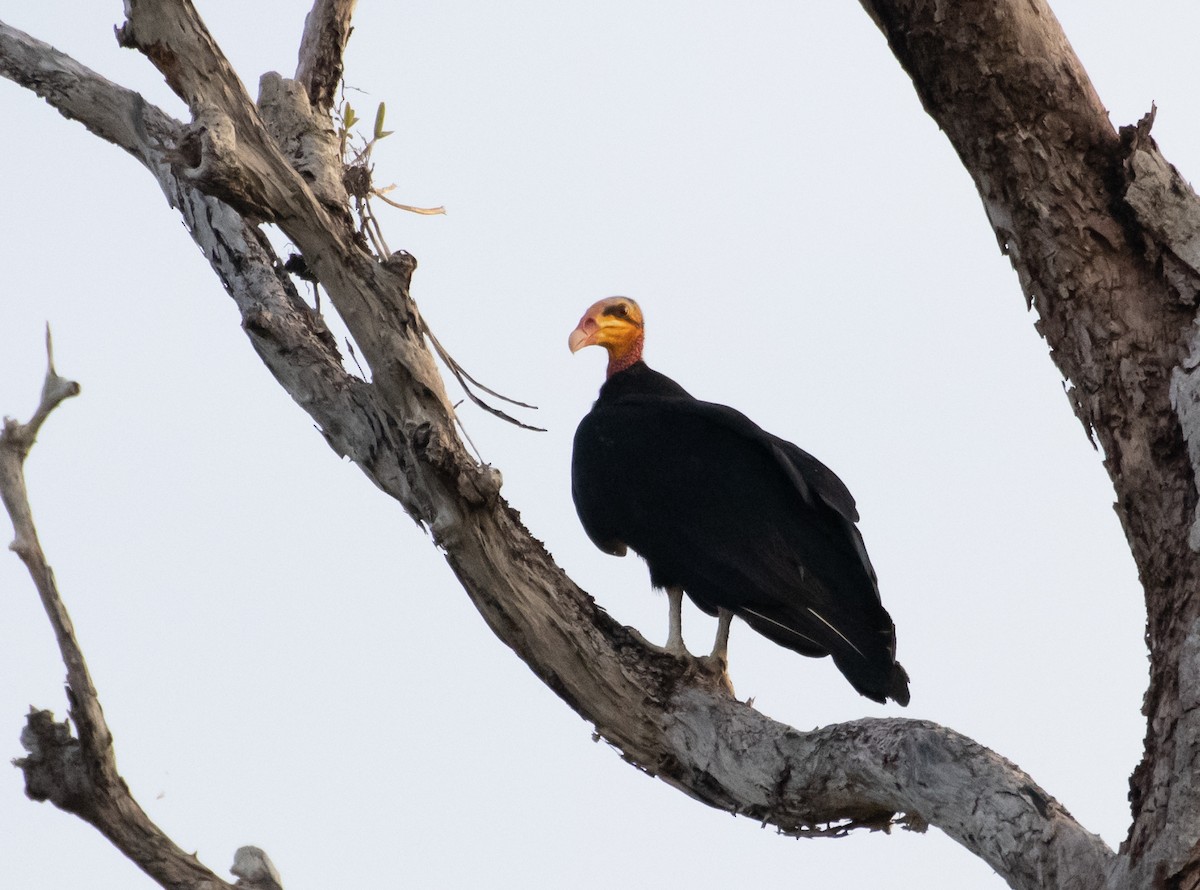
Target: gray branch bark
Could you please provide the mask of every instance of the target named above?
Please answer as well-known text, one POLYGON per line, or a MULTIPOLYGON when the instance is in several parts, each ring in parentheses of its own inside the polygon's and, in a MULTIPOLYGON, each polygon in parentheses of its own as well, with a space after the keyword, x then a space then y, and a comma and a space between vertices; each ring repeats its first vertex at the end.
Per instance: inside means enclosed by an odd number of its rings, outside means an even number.
MULTIPOLYGON (((1200 709, 1181 710, 1181 691, 1194 695, 1195 605, 1184 595, 1197 570, 1186 536, 1198 501, 1179 416, 1194 407, 1191 365, 1179 366, 1190 340, 1196 290, 1191 227, 1143 222, 1176 187, 1145 133, 1124 141, 1114 132, 1048 8, 1037 2, 939 4, 865 2, 978 183, 988 214, 1074 390, 1075 410, 1103 444, 1124 522, 1147 588, 1156 675, 1146 704, 1152 722, 1146 761, 1135 781, 1135 826, 1125 855, 1119 858, 1013 764, 949 729, 911 720, 863 720, 804 733, 774 722, 724 693, 704 673, 649 651, 563 574, 499 495, 498 475, 473 461, 454 432, 453 411, 426 345, 407 279, 363 249, 338 193, 314 189, 314 168, 299 172, 278 148, 280 139, 319 146, 331 95, 304 63, 321 52, 302 50, 300 91, 272 76, 257 108, 186 1, 129 0, 120 40, 154 61, 195 116, 186 126, 22 33, 0 25, 0 71, 138 158, 155 177, 236 303, 252 345, 281 385, 318 423, 327 440, 431 532, 463 587, 498 637, 632 763, 710 806, 762 820, 789 834, 837 834, 859 827, 936 825, 984 859, 1015 888, 1092 888, 1184 873, 1200 812, 1190 780, 1172 788, 1200 709), (369 384, 347 373, 324 324, 300 299, 255 221, 275 221, 302 252, 360 347, 373 375, 369 384), (309 101, 265 101, 299 92, 309 101)), ((331 37, 313 38, 326 47, 344 46, 350 7, 331 37)), ((301 153, 330 178, 328 153, 301 153)), ((315 11, 305 32, 327 33, 315 11)))

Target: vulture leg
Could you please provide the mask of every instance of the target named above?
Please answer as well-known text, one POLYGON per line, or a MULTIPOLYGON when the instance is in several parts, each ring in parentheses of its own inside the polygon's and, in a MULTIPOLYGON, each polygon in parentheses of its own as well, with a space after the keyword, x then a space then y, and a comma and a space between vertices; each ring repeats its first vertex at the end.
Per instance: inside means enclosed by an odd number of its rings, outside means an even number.
POLYGON ((705 670, 715 675, 718 682, 730 695, 734 695, 734 689, 727 671, 727 652, 730 627, 733 616, 732 612, 723 608, 718 608, 718 628, 712 651, 708 656, 698 659, 705 670))
POLYGON ((682 638, 682 604, 684 592, 680 587, 668 587, 666 591, 669 601, 669 630, 666 645, 661 647, 648 641, 639 631, 631 627, 626 628, 635 639, 648 649, 654 652, 671 655, 679 659, 690 659, 691 657, 682 638))
POLYGON ((669 600, 669 633, 665 648, 668 653, 678 656, 683 656, 688 654, 687 650, 682 637, 682 604, 684 593, 683 588, 671 587, 666 590, 669 600))
POLYGON ((733 615, 732 611, 722 608, 718 610, 718 627, 712 651, 709 657, 714 663, 719 661, 723 668, 727 663, 727 652, 730 628, 733 615))

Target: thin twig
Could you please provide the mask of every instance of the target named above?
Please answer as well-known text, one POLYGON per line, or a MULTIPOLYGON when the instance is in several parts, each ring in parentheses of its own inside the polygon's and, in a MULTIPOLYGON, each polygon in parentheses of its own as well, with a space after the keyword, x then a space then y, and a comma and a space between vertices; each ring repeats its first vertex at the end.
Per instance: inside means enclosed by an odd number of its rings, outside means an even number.
POLYGON ((423 331, 439 356, 463 389, 464 393, 477 405, 489 413, 519 427, 533 431, 546 431, 545 429, 524 423, 484 401, 472 391, 470 384, 472 383, 489 394, 515 405, 536 410, 536 406, 521 402, 505 396, 484 385, 467 373, 445 349, 422 318, 421 322, 423 331))
MULTIPOLYGON (((13 524, 15 537, 10 547, 25 563, 31 574, 53 626, 68 673, 68 683, 77 694, 85 692, 91 685, 67 615, 57 595, 52 572, 47 564, 39 543, 27 494, 23 469, 25 460, 41 427, 52 411, 66 399, 80 393, 79 384, 61 377, 56 373, 53 362, 51 333, 47 326, 46 343, 48 366, 39 403, 30 420, 24 425, 12 418, 5 418, 0 438, 0 494, 13 524)), ((104 729, 102 716, 98 726, 104 729)))
POLYGON ((469 381, 487 393, 511 404, 521 407, 537 410, 537 406, 508 397, 490 388, 472 376, 455 360, 449 355, 426 325, 425 332, 433 343, 438 353, 446 363, 451 365, 469 381))
POLYGON ((375 235, 373 239, 377 244, 381 246, 380 255, 382 259, 386 259, 392 254, 383 234, 382 229, 370 207, 369 203, 364 202, 365 211, 364 218, 374 231, 375 235))
POLYGON ((371 194, 379 198, 390 206, 417 214, 422 215, 446 215, 446 210, 444 206, 440 206, 429 208, 420 207, 399 203, 386 197, 386 192, 396 189, 396 185, 391 185, 381 189, 372 189, 371 194))

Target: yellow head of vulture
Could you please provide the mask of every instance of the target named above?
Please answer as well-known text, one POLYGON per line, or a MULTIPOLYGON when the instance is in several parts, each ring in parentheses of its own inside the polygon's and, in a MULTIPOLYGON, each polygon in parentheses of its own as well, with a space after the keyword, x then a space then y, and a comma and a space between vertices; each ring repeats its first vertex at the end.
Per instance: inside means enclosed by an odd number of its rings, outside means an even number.
POLYGON ((608 376, 628 367, 641 359, 644 339, 644 328, 642 312, 636 302, 626 297, 611 297, 597 302, 589 308, 569 337, 569 346, 572 354, 587 346, 598 345, 605 348, 609 353, 608 376))

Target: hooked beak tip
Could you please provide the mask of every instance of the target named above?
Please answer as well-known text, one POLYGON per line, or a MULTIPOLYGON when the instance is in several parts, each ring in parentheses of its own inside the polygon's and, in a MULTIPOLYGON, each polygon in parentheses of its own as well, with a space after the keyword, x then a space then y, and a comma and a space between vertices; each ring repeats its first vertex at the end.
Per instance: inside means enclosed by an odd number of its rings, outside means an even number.
POLYGON ((591 344, 589 335, 579 327, 571 332, 569 337, 568 344, 571 353, 575 353, 586 346, 591 344))

